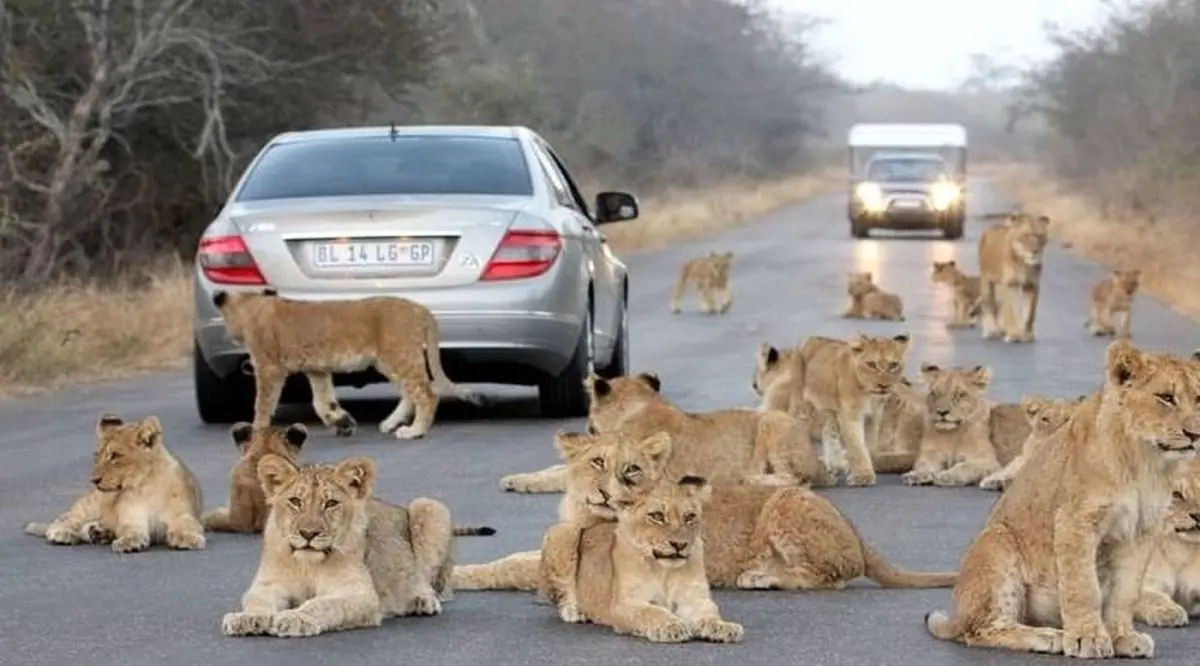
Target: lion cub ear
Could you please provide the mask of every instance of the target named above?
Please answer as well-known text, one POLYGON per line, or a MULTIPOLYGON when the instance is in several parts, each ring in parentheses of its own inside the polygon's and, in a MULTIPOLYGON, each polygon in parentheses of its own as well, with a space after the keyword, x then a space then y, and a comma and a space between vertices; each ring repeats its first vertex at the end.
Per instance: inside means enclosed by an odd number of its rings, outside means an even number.
POLYGON ((759 344, 759 357, 767 368, 774 366, 779 360, 779 350, 769 343, 764 342, 759 344))
POLYGON ((234 443, 236 448, 244 451, 246 447, 252 439, 253 427, 251 423, 243 421, 234 424, 230 429, 229 433, 234 443))
POLYGON ((661 393, 661 380, 657 374, 653 372, 642 372, 637 375, 637 379, 652 389, 656 393, 661 393))
POLYGON ((124 424, 123 419, 118 415, 114 413, 103 413, 98 420, 95 429, 97 436, 102 436, 112 429, 124 424))
POLYGON ((584 453, 586 449, 594 440, 591 435, 567 431, 559 431, 554 436, 554 443, 557 450, 562 458, 569 461, 575 459, 584 453))
POLYGON ((1106 379, 1117 387, 1125 386, 1144 375, 1149 364, 1145 355, 1126 340, 1118 340, 1109 344, 1106 353, 1105 363, 1106 379))
POLYGON ((968 377, 970 382, 979 389, 986 389, 990 384, 992 378, 992 374, 990 368, 979 364, 968 371, 968 377))
POLYGON ((920 366, 919 371, 923 379, 927 382, 942 371, 940 367, 934 364, 923 362, 920 366))
POLYGON ((376 472, 376 466, 372 460, 365 457, 358 456, 344 460, 337 465, 334 470, 335 477, 348 488, 357 499, 365 500, 370 496, 376 472))
POLYGON ((266 454, 259 462, 256 470, 260 485, 267 498, 275 496, 279 490, 294 479, 299 470, 294 463, 281 456, 274 454, 266 454))
POLYGON ((609 395, 612 391, 612 386, 607 380, 595 375, 589 375, 585 382, 585 387, 594 397, 603 397, 609 395))
POLYGON ((682 476, 678 481, 678 485, 689 497, 697 499, 703 502, 707 500, 711 495, 711 487, 705 478, 693 475, 682 476))
POLYGON ((669 434, 665 432, 659 432, 641 440, 639 445, 645 454, 655 461, 661 460, 670 454, 673 442, 669 434))
POLYGON ((287 427, 284 433, 284 437, 288 444, 297 449, 301 449, 308 438, 309 433, 306 426, 300 423, 293 423, 287 427))
POLYGON ((139 423, 137 431, 137 439, 140 444, 148 448, 151 448, 160 443, 163 437, 163 432, 161 424, 158 418, 154 416, 148 416, 139 423))

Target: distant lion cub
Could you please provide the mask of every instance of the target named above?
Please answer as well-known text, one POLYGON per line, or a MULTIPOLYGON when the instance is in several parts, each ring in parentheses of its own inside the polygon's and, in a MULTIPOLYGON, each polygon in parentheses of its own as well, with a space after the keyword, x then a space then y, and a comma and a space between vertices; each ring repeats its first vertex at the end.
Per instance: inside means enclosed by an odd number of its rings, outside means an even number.
POLYGON ((681 310, 681 302, 689 285, 695 287, 701 303, 701 310, 706 314, 720 313, 725 314, 732 307, 733 298, 729 283, 731 263, 734 256, 733 252, 718 253, 714 251, 707 256, 689 260, 683 265, 669 302, 669 306, 672 312, 678 314, 681 310))
POLYGON ((857 272, 848 274, 847 291, 851 300, 849 305, 841 316, 845 318, 905 321, 902 299, 897 295, 884 291, 874 282, 872 272, 857 272))
POLYGON ((1140 287, 1141 270, 1115 270, 1110 277, 1094 285, 1090 299, 1090 314, 1085 324, 1094 336, 1114 336, 1124 339, 1131 338, 1131 314, 1133 297, 1140 287))
POLYGON ((948 261, 933 261, 932 266, 931 280, 936 284, 944 284, 950 286, 953 291, 953 299, 954 315, 948 326, 952 328, 974 328, 978 323, 979 308, 974 307, 981 297, 981 281, 979 276, 973 276, 965 274, 953 259, 948 261))
POLYGON ((153 416, 131 423, 125 423, 119 415, 108 413, 101 416, 96 425, 97 442, 91 476, 94 487, 77 499, 70 509, 49 524, 28 523, 24 531, 28 534, 45 537, 49 542, 62 545, 73 545, 81 543, 108 544, 118 553, 130 553, 144 550, 154 543, 163 543, 174 549, 204 549, 206 542, 199 515, 202 505, 201 491, 192 472, 167 449, 159 420, 153 416))

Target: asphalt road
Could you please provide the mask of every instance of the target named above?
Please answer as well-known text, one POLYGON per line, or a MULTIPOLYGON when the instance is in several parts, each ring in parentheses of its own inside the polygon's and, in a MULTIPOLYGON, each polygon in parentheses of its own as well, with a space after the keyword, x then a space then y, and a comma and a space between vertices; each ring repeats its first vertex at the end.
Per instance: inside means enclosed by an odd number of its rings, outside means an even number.
MULTIPOLYGON (((519 593, 461 592, 439 618, 390 620, 381 628, 304 639, 226 638, 218 632, 221 615, 235 608, 258 563, 258 538, 212 534, 205 552, 152 551, 123 557, 99 547, 57 548, 20 532, 25 520, 50 520, 86 486, 95 419, 110 409, 132 419, 155 413, 167 429, 169 446, 199 475, 209 506, 224 502, 234 451, 225 428, 201 426, 194 410, 190 378, 181 373, 72 389, 58 394, 0 404, 0 664, 234 665, 419 663, 444 665, 611 664, 668 665, 684 659, 698 663, 904 665, 1048 663, 1055 659, 963 648, 927 636, 921 620, 928 610, 948 607, 949 591, 882 590, 865 580, 844 591, 812 593, 717 591, 723 615, 746 625, 744 644, 657 646, 598 627, 560 624, 550 609, 519 593)), ((806 335, 909 331, 916 339, 908 359, 911 377, 920 362, 992 365, 994 398, 1011 400, 1029 392, 1074 397, 1098 384, 1105 342, 1088 337, 1083 327, 1088 286, 1106 272, 1055 247, 1050 249, 1035 345, 984 343, 977 331, 949 332, 950 294, 929 283, 930 262, 954 257, 974 271, 976 239, 985 222, 970 221, 966 238, 957 242, 913 235, 851 240, 841 195, 834 195, 770 214, 754 225, 659 253, 630 256, 634 368, 659 372, 666 396, 690 411, 754 404, 749 386, 755 347, 762 340, 791 345, 806 335), (733 249, 735 304, 725 318, 698 315, 694 299, 678 317, 667 312, 666 297, 682 261, 711 249, 733 249), (846 270, 872 270, 885 287, 904 296, 908 322, 858 323, 838 319, 846 270)), ((447 502, 459 522, 497 526, 497 536, 459 539, 459 562, 471 563, 538 546, 540 533, 554 518, 558 495, 512 495, 497 489, 500 475, 556 463, 550 435, 560 427, 584 428, 582 419, 567 422, 538 419, 533 393, 501 388, 502 404, 483 412, 445 404, 428 439, 405 443, 379 434, 373 424, 394 407, 394 398, 347 400, 347 408, 367 424, 353 440, 338 440, 319 428, 303 455, 310 460, 369 454, 380 464, 379 495, 399 501, 426 494, 447 502)), ((886 475, 875 489, 831 489, 827 495, 852 518, 869 541, 897 564, 924 569, 953 568, 996 496, 976 489, 908 488, 886 475)), ((1135 303, 1134 340, 1144 346, 1186 352, 1200 345, 1200 328, 1143 295, 1135 303)), ((1154 629, 1159 663, 1192 664, 1200 647, 1200 629, 1154 629)), ((971 214, 1000 210, 1005 207, 984 182, 974 182, 971 214)), ((385 388, 342 395, 388 395, 385 388)))

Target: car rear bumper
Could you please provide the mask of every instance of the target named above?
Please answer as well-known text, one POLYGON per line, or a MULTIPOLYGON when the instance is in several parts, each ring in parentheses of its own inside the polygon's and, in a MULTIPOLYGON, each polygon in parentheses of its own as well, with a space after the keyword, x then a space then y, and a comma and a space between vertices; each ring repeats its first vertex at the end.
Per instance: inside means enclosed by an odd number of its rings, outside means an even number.
MULTIPOLYGON (((434 312, 440 328, 442 362, 448 376, 456 382, 517 384, 532 385, 559 374, 567 366, 576 347, 583 322, 579 319, 546 312, 511 311, 465 312, 434 312)), ((195 332, 202 354, 215 373, 224 377, 239 372, 242 361, 248 357, 246 349, 230 340, 222 319, 214 318, 197 326, 195 332)), ((360 386, 385 380, 382 376, 370 371, 335 377, 335 384, 360 386)))

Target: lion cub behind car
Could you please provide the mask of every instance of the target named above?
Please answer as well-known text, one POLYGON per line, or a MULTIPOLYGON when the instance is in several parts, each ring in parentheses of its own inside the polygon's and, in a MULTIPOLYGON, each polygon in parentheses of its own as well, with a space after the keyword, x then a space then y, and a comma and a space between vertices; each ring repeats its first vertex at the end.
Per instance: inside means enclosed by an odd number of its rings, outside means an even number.
POLYGON ((82 543, 108 544, 118 553, 140 552, 153 544, 163 544, 176 549, 204 549, 206 542, 200 518, 202 495, 193 473, 167 449, 160 421, 154 416, 126 424, 120 416, 109 413, 101 416, 95 427, 97 442, 91 476, 93 487, 74 502, 70 508, 51 523, 28 523, 23 531, 62 546, 82 543))
POLYGON ((847 292, 851 299, 847 309, 840 315, 845 318, 905 321, 903 313, 903 302, 898 295, 884 291, 874 282, 872 272, 857 272, 848 274, 847 281, 847 292))
POLYGON ((284 298, 271 288, 259 293, 215 291, 211 300, 224 317, 230 337, 247 345, 256 381, 254 428, 268 427, 289 374, 304 373, 310 382, 313 409, 326 426, 335 427, 338 435, 352 436, 357 423, 337 402, 331 373, 362 371, 373 367, 388 380, 402 396, 395 410, 378 425, 381 432, 392 433, 399 439, 423 438, 433 424, 440 392, 477 405, 482 402, 478 396, 452 383, 444 374, 439 355, 440 333, 434 316, 424 305, 395 296, 333 301, 307 301, 284 298))
POLYGON ((685 476, 674 482, 665 482, 640 499, 617 507, 617 522, 598 524, 583 531, 579 544, 580 561, 576 580, 579 609, 591 622, 611 627, 619 633, 641 636, 653 642, 676 643, 694 639, 728 643, 740 642, 745 632, 742 625, 724 620, 711 596, 705 573, 703 540, 701 532, 702 505, 710 489, 703 477, 685 476))
POLYGON ((680 274, 669 300, 669 306, 672 313, 678 314, 681 310, 682 300, 689 286, 694 286, 700 299, 702 312, 706 314, 720 313, 725 314, 732 305, 733 299, 730 284, 730 272, 734 252, 718 253, 714 251, 707 256, 689 260, 682 266, 680 274))
POLYGON ((442 502, 419 497, 403 508, 371 497, 376 465, 368 458, 352 457, 333 465, 318 464, 301 467, 283 457, 267 453, 258 464, 258 475, 269 505, 258 571, 241 601, 242 610, 224 615, 221 632, 230 636, 261 635, 292 637, 380 625, 384 617, 440 614, 442 602, 453 598, 448 582, 453 568, 454 549, 450 511, 442 502))

